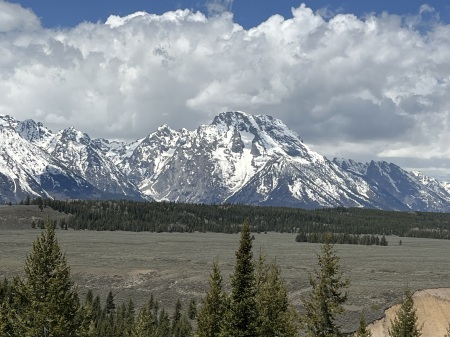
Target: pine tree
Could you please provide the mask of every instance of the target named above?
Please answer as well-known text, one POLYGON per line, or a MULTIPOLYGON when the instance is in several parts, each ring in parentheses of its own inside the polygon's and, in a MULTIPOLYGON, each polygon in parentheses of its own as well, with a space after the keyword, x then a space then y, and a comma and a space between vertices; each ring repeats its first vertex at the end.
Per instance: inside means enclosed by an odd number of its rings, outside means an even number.
POLYGON ((306 313, 302 321, 303 326, 306 331, 308 337, 333 337, 342 336, 339 325, 336 322, 336 315, 340 314, 344 311, 343 306, 347 299, 347 293, 342 291, 349 286, 349 281, 343 278, 340 268, 339 259, 333 250, 333 246, 330 242, 331 238, 328 234, 326 241, 322 246, 322 250, 321 255, 318 255, 318 261, 319 269, 315 271, 314 276, 310 275, 310 283, 312 290, 308 298, 304 299, 304 304, 306 313))
POLYGON ((125 336, 129 336, 131 335, 132 327, 134 326, 135 320, 135 306, 132 300, 130 299, 127 306, 125 314, 125 336))
POLYGON ((13 302, 13 294, 14 290, 9 281, 5 278, 3 282, 4 283, 0 282, 0 336, 13 336, 14 331, 13 328, 13 324, 12 320, 13 316, 12 313, 14 309, 11 305, 13 302))
POLYGON ((189 337, 193 336, 193 329, 190 321, 188 317, 187 313, 183 313, 180 318, 174 326, 173 333, 173 337, 189 337))
POLYGON ((158 325, 155 336, 162 337, 171 337, 171 327, 170 320, 168 315, 164 309, 163 308, 160 312, 158 319, 158 325))
POLYGON ((359 326, 357 330, 354 335, 354 337, 371 337, 373 336, 372 333, 367 327, 365 315, 365 313, 363 313, 360 318, 359 326))
POLYGON ((222 278, 217 261, 214 261, 212 274, 210 274, 209 286, 210 286, 209 291, 203 299, 201 308, 197 314, 197 328, 196 337, 214 337, 219 336, 222 324, 223 317, 225 309, 225 296, 222 289, 222 278))
POLYGON ((197 303, 195 299, 192 299, 189 304, 188 311, 188 315, 189 319, 194 320, 196 318, 197 314, 197 303))
POLYGON ((421 336, 421 328, 418 327, 416 311, 414 308, 414 302, 411 291, 407 288, 404 292, 404 294, 401 305, 394 320, 391 320, 391 325, 389 329, 389 335, 392 337, 417 337, 421 336))
POLYGON ((174 332, 176 327, 177 327, 178 323, 180 320, 182 315, 181 311, 182 307, 180 300, 178 299, 176 303, 174 312, 172 318, 172 333, 174 332))
POLYGON ((388 246, 388 243, 384 234, 383 235, 381 239, 380 238, 380 243, 378 243, 382 246, 388 246))
POLYGON ((256 299, 258 311, 258 336, 271 337, 281 336, 288 337, 298 335, 298 328, 296 322, 298 318, 295 310, 289 304, 286 286, 281 278, 281 272, 279 266, 274 262, 267 265, 261 253, 256 266, 256 278, 257 288, 256 299))
POLYGON ((12 316, 11 313, 12 309, 10 306, 6 301, 2 301, 1 303, 0 301, 0 336, 15 336, 14 332, 14 328, 12 320, 12 316))
POLYGON ((26 258, 25 269, 25 279, 17 281, 15 302, 18 307, 14 317, 15 325, 15 334, 26 337, 36 337, 46 336, 57 337, 62 336, 67 337, 78 336, 82 335, 82 312, 77 292, 70 275, 70 270, 65 257, 60 251, 56 238, 54 226, 48 219, 44 230, 39 238, 34 242, 31 254, 26 258))
MULTIPOLYGON (((158 312, 159 308, 156 302, 155 302, 152 294, 148 304, 143 306, 139 312, 138 316, 137 316, 131 333, 131 337, 154 337, 159 336, 157 331, 158 327, 158 312)), ((167 333, 169 332, 166 328, 168 327, 167 322, 167 317, 164 312, 164 317, 159 317, 164 321, 163 323, 165 331, 160 330, 159 332, 167 333)))
POLYGON ((131 337, 148 337, 152 336, 152 331, 150 331, 149 315, 147 306, 143 306, 139 312, 134 325, 132 329, 131 337))
POLYGON ((220 336, 225 337, 253 337, 257 336, 257 311, 255 295, 256 295, 256 289, 253 258, 252 251, 252 240, 250 234, 250 226, 247 219, 242 226, 240 244, 238 251, 236 253, 236 259, 235 270, 231 282, 231 293, 229 307, 226 312, 223 322, 223 327, 220 336))
POLYGON ((106 302, 105 309, 106 314, 108 315, 112 314, 115 310, 116 308, 114 300, 114 297, 112 291, 110 290, 107 296, 106 302))
POLYGON ((86 297, 85 302, 82 308, 83 312, 83 316, 82 314, 83 320, 82 325, 84 329, 83 335, 85 335, 89 337, 94 337, 95 335, 96 328, 97 324, 97 322, 95 318, 94 307, 94 300, 93 293, 91 289, 89 289, 87 294, 86 297))

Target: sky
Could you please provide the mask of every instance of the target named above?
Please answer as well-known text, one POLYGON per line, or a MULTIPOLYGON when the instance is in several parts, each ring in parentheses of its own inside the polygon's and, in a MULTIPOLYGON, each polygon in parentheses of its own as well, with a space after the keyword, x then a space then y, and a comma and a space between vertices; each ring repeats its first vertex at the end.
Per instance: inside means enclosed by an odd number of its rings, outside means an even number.
POLYGON ((34 0, 8 1, 0 0, 0 113, 21 120, 32 118, 55 131, 72 126, 96 138, 134 140, 144 137, 165 123, 174 129, 185 128, 192 130, 201 124, 209 124, 217 113, 230 110, 272 115, 297 132, 308 146, 329 158, 342 157, 359 161, 382 160, 395 163, 408 170, 419 170, 432 177, 450 182, 450 0, 414 1, 301 1, 211 0, 178 1, 166 0, 109 0, 87 1, 34 0))

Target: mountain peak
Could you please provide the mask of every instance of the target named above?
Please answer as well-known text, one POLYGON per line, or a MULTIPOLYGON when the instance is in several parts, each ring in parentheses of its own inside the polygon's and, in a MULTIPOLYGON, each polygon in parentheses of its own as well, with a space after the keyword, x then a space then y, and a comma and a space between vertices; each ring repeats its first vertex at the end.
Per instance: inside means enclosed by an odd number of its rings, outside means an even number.
POLYGON ((91 140, 91 139, 88 134, 82 132, 78 130, 73 127, 69 127, 60 132, 61 136, 62 139, 70 141, 79 143, 85 145, 89 144, 91 140))
POLYGON ((250 131, 250 129, 254 123, 253 115, 240 111, 229 111, 227 112, 223 112, 216 116, 211 124, 212 125, 220 127, 220 126, 224 126, 228 128, 233 127, 237 128, 241 131, 250 131))
POLYGON ((0 114, 0 126, 10 127, 15 128, 17 125, 18 121, 14 118, 8 115, 0 114))

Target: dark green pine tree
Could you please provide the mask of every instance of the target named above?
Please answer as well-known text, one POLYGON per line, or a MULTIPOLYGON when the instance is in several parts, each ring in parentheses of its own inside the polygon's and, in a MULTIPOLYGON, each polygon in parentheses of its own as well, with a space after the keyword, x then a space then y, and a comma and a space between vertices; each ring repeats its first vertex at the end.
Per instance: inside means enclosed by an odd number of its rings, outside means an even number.
POLYGON ((235 270, 231 280, 231 294, 229 304, 223 321, 223 325, 220 336, 225 337, 253 337, 257 336, 257 320, 256 291, 256 287, 252 249, 252 240, 250 234, 250 226, 247 219, 242 226, 240 244, 238 251, 236 253, 236 259, 235 270))
POLYGON ((57 242, 54 227, 50 220, 47 220, 44 230, 39 238, 34 242, 32 251, 26 259, 25 268, 25 279, 17 281, 15 302, 18 306, 14 319, 15 323, 15 332, 16 336, 31 337, 45 336, 58 337, 75 337, 83 334, 82 321, 83 321, 81 308, 76 288, 71 280, 70 271, 64 255, 61 251, 57 242))
POLYGON ((197 304, 195 299, 191 299, 190 304, 189 302, 188 312, 188 316, 190 320, 194 320, 196 318, 197 314, 197 304))
POLYGON ((213 266, 213 270, 210 276, 209 284, 210 288, 209 291, 203 299, 201 308, 197 314, 197 326, 196 337, 217 337, 220 333, 225 310, 226 300, 225 294, 223 293, 222 284, 223 281, 217 261, 214 261, 213 266))
POLYGON ((95 337, 96 327, 97 329, 98 321, 97 316, 94 310, 94 297, 93 293, 91 289, 89 289, 87 294, 86 297, 83 307, 84 315, 83 313, 84 320, 83 325, 86 329, 86 331, 85 335, 89 337, 95 337))
POLYGON ((348 287, 349 283, 348 279, 344 279, 340 270, 339 258, 336 256, 331 243, 331 236, 327 235, 326 241, 322 246, 322 251, 318 258, 319 269, 314 271, 314 275, 310 275, 310 283, 312 290, 308 298, 304 299, 303 301, 306 312, 302 320, 302 324, 308 337, 337 337, 342 336, 339 325, 336 322, 336 315, 340 314, 344 311, 343 306, 347 299, 347 293, 343 290, 348 287))
POLYGON ((13 302, 13 295, 14 291, 13 288, 6 278, 3 282, 4 283, 0 282, 0 336, 13 336, 14 331, 13 326, 13 317, 12 313, 14 312, 14 306, 12 306, 13 302))
POLYGON ((13 309, 11 308, 9 303, 5 301, 1 301, 3 302, 0 302, 0 336, 17 336, 14 334, 13 315, 11 314, 13 309))
POLYGON ((172 318, 172 333, 173 335, 176 327, 177 327, 182 315, 182 311, 181 313, 182 308, 181 301, 178 299, 175 305, 175 309, 172 318))
POLYGON ((367 328, 366 317, 364 311, 360 318, 359 326, 354 335, 354 337, 371 337, 373 336, 371 331, 367 328))
POLYGON ((185 311, 181 316, 179 320, 177 322, 174 327, 172 336, 175 337, 192 337, 193 335, 193 330, 191 322, 189 319, 188 315, 185 311))
POLYGON ((258 336, 271 337, 275 337, 279 336, 290 337, 298 336, 298 325, 297 327, 298 316, 296 310, 289 304, 287 289, 281 277, 281 272, 279 266, 274 262, 266 264, 263 256, 261 253, 256 265, 256 275, 257 289, 256 298, 258 313, 258 336))
POLYGON ((116 308, 113 294, 111 290, 110 290, 107 296, 105 308, 105 312, 107 315, 111 315, 115 310, 116 308))
POLYGON ((414 308, 414 302, 411 291, 407 288, 404 293, 401 305, 394 320, 391 320, 391 325, 389 329, 389 335, 392 337, 417 337, 421 336, 421 328, 418 327, 416 311, 414 308))
POLYGON ((125 327, 124 336, 130 336, 131 334, 132 329, 135 323, 135 306, 132 300, 130 299, 126 308, 124 323, 125 323, 125 327))
POLYGON ((156 331, 155 336, 162 337, 171 337, 171 325, 169 316, 166 311, 162 309, 159 314, 158 321, 158 326, 156 331))

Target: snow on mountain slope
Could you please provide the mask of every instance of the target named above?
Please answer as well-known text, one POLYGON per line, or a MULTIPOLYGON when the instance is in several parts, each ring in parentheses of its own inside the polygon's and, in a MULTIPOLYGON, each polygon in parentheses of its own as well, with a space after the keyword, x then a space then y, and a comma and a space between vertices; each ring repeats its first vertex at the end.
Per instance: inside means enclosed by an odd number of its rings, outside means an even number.
POLYGON ((1 136, 0 141, 0 178, 1 184, 0 189, 1 199, 18 201, 28 195, 35 196, 67 198, 118 198, 141 199, 140 192, 128 179, 95 145, 88 136, 72 128, 67 129, 54 134, 40 123, 36 123, 32 120, 18 121, 9 116, 0 115, 1 136))
POLYGON ((427 176, 421 172, 417 171, 411 171, 410 174, 417 179, 417 181, 427 188, 433 191, 445 201, 450 203, 450 184, 449 184, 445 182, 439 182, 437 179, 430 177, 427 176))
POLYGON ((153 195, 152 185, 162 171, 166 170, 166 163, 174 154, 174 149, 179 145, 178 142, 182 143, 184 138, 187 134, 186 130, 175 131, 165 125, 158 128, 158 130, 138 142, 132 143, 125 147, 122 151, 124 154, 118 166, 139 188, 145 195, 153 195))
POLYGON ((117 198, 140 199, 141 197, 137 189, 107 156, 102 152, 102 149, 97 147, 97 143, 91 140, 88 135, 73 128, 68 128, 55 134, 49 141, 38 143, 44 150, 55 158, 61 163, 68 167, 91 184, 101 191, 107 196, 111 198, 117 198))
MULTIPOLYGON (((334 162, 349 173, 362 178, 369 184, 375 187, 381 192, 392 197, 398 205, 403 205, 403 207, 391 207, 391 209, 410 209, 426 211, 450 211, 450 194, 435 180, 414 172, 408 172, 393 163, 371 161, 371 162, 363 164, 354 162, 350 165, 347 164, 351 161, 344 161, 335 159, 334 162)), ((390 207, 388 204, 382 208, 390 207)))
MULTIPOLYGON (((328 207, 344 205, 349 206, 382 208, 387 205, 381 201, 389 197, 380 192, 363 179, 351 175, 319 154, 311 150, 300 140, 299 136, 280 121, 269 116, 251 115, 241 112, 226 112, 217 116, 210 125, 202 125, 192 132, 172 130, 166 126, 160 128, 141 142, 129 156, 125 156, 119 166, 140 187, 141 191, 159 200, 173 200, 187 202, 221 203, 225 202, 253 204, 280 205, 288 205, 296 207, 328 207)), ((394 208, 405 208, 400 204, 394 208)))
POLYGON ((184 129, 175 131, 165 124, 146 137, 130 143, 100 139, 93 140, 86 134, 72 128, 53 133, 42 125, 31 120, 20 122, 9 116, 0 115, 0 201, 18 200, 27 194, 67 198, 118 198, 141 199, 144 194, 146 198, 195 203, 235 203, 300 207, 307 208, 345 206, 399 210, 450 211, 450 184, 442 183, 419 172, 408 172, 391 163, 379 162, 359 163, 350 159, 335 159, 331 161, 308 148, 296 133, 279 120, 266 115, 252 115, 238 111, 221 113, 208 125, 202 125, 192 132, 184 129))
POLYGON ((5 126, 4 124, 0 126, 0 170, 1 178, 0 201, 18 201, 25 198, 26 195, 47 197, 51 196, 65 198, 78 198, 83 195, 101 196, 94 187, 89 184, 66 168, 60 165, 60 163, 47 153, 35 145, 25 139, 11 126, 5 126))

